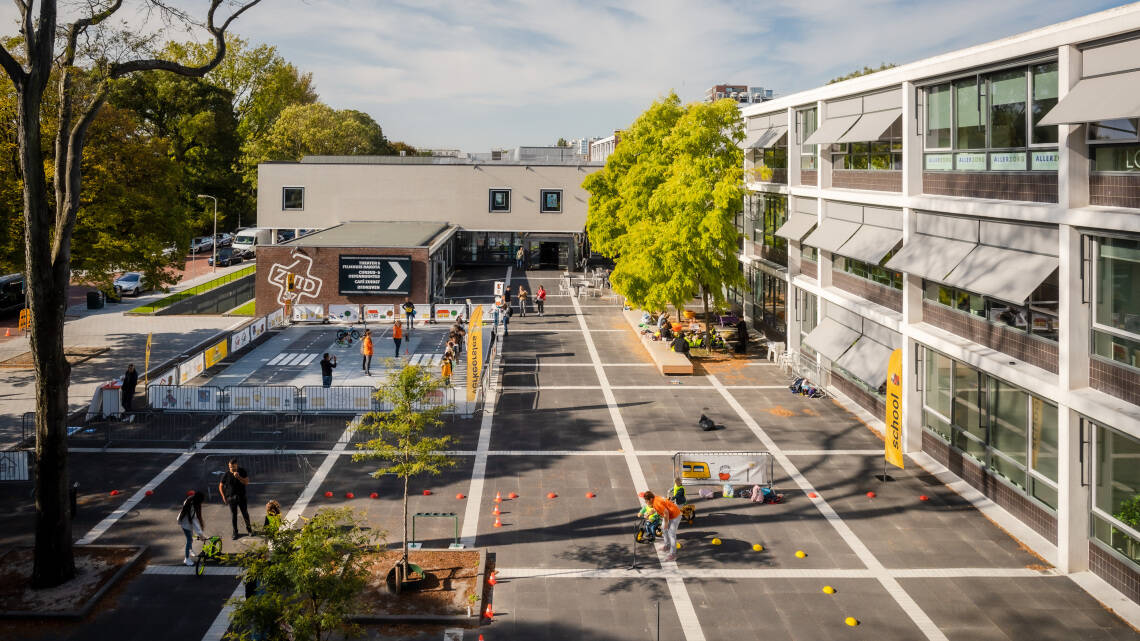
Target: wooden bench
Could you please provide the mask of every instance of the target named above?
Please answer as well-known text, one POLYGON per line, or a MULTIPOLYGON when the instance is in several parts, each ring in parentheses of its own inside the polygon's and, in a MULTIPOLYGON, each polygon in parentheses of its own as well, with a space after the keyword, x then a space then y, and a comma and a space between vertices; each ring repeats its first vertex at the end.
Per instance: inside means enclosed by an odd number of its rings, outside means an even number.
POLYGON ((664 341, 653 341, 650 335, 641 334, 639 325, 643 312, 636 310, 627 310, 623 313, 627 321, 638 336, 662 375, 670 376, 675 375, 693 375, 693 369, 692 362, 685 355, 674 352, 669 348, 669 343, 664 341))

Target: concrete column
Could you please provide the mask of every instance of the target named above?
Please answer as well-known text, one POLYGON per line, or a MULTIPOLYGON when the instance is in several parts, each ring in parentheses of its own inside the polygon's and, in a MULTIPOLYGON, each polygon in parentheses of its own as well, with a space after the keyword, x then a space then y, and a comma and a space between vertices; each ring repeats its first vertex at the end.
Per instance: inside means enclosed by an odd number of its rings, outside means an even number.
POLYGON ((904 196, 913 196, 922 194, 923 139, 920 133, 924 123, 921 104, 916 102, 916 90, 914 84, 910 82, 904 82, 901 89, 902 95, 902 119, 903 149, 902 192, 904 196))
POLYGON ((1061 572, 1070 573, 1085 571, 1089 568, 1088 541, 1089 537, 1089 502, 1090 488, 1082 485, 1080 416, 1062 404, 1058 407, 1059 435, 1058 487, 1057 532, 1057 567, 1061 572))
POLYGON ((787 177, 789 186, 800 185, 800 156, 801 142, 796 109, 788 107, 787 112, 789 128, 788 132, 787 163, 787 177))
MULTIPOLYGON (((904 452, 916 452, 922 450, 922 388, 924 384, 924 373, 923 348, 909 338, 909 326, 922 322, 922 278, 904 273, 903 280, 903 318, 902 322, 903 344, 903 389, 902 440, 904 452)), ((917 215, 914 209, 908 207, 903 209, 903 238, 905 247, 916 232, 917 215)))
POLYGON ((796 287, 791 284, 789 279, 788 289, 787 312, 786 327, 787 325, 786 338, 787 343, 785 347, 787 351, 798 351, 801 338, 800 323, 803 316, 806 312, 801 299, 804 295, 796 287))
MULTIPOLYGON (((1090 166, 1085 124, 1058 126, 1058 203, 1071 209, 1089 205, 1089 176, 1090 166)), ((1082 54, 1076 46, 1066 45, 1059 48, 1058 71, 1058 95, 1062 100, 1082 76, 1082 54)))
MULTIPOLYGON (((832 175, 831 156, 828 150, 829 145, 819 144, 817 146, 816 163, 818 170, 817 184, 820 189, 830 189, 832 185, 832 175)), ((817 101, 817 123, 821 125, 826 115, 827 105, 826 101, 817 101)))

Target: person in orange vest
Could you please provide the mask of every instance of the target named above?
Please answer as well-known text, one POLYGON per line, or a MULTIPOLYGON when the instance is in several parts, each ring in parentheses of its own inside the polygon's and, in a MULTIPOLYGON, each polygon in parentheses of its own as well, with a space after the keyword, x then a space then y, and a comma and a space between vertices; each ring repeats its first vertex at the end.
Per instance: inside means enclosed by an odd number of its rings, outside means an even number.
POLYGON ((441 372, 444 383, 447 387, 451 385, 451 378, 453 371, 452 362, 450 358, 444 358, 441 365, 441 372))
POLYGON ((662 519, 662 530, 665 546, 657 548, 663 552, 668 552, 663 561, 676 561, 676 555, 677 533, 680 521, 681 510, 674 502, 662 497, 657 497, 650 491, 646 491, 643 496, 647 505, 652 507, 662 519))
POLYGON ((395 349, 395 357, 399 358, 399 351, 403 338, 403 328, 401 322, 397 320, 394 325, 393 332, 393 338, 395 349))
POLYGON ((364 336, 361 343, 362 364, 362 368, 366 375, 370 376, 370 366, 374 351, 373 342, 371 335, 371 330, 365 330, 364 336))

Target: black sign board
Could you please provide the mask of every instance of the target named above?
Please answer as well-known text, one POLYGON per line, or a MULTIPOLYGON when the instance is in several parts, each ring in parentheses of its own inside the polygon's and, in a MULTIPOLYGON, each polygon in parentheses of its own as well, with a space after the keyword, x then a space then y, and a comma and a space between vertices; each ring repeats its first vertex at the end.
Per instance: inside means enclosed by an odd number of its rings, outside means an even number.
POLYGON ((343 295, 376 295, 411 294, 411 285, 412 259, 407 256, 353 256, 341 255, 339 259, 339 293, 343 295))

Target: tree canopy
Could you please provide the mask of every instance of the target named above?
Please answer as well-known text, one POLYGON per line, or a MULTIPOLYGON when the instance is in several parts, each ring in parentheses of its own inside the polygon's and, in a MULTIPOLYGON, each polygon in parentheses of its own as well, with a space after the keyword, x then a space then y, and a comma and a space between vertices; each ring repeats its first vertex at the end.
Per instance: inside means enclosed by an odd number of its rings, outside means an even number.
POLYGON ((615 289, 636 306, 648 309, 663 309, 670 305, 681 307, 698 296, 709 297, 716 308, 725 305, 724 288, 745 286, 737 260, 739 236, 734 220, 743 203, 742 171, 743 155, 738 145, 744 135, 737 105, 732 99, 682 106, 675 93, 653 103, 627 130, 602 170, 588 176, 583 185, 590 194, 587 227, 592 249, 616 261, 610 279, 615 289))
POLYGON ((367 114, 354 110, 335 110, 322 103, 309 104, 288 106, 280 114, 264 137, 252 143, 247 153, 247 161, 255 165, 264 161, 299 160, 306 155, 383 155, 391 151, 380 126, 367 114))
POLYGON ((874 68, 865 65, 861 70, 858 69, 848 74, 831 79, 827 84, 834 84, 846 80, 871 74, 888 69, 896 67, 897 65, 893 63, 887 63, 883 62, 878 68, 874 68))

